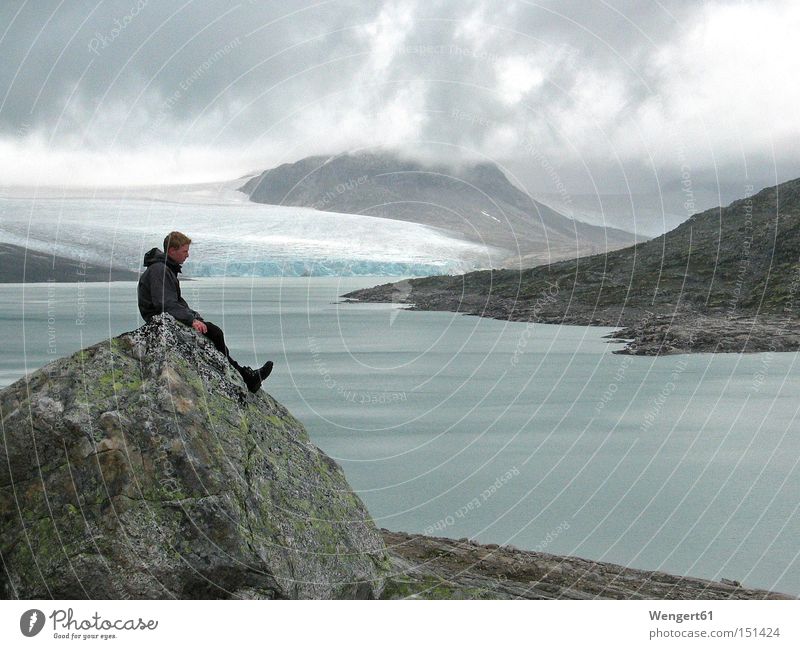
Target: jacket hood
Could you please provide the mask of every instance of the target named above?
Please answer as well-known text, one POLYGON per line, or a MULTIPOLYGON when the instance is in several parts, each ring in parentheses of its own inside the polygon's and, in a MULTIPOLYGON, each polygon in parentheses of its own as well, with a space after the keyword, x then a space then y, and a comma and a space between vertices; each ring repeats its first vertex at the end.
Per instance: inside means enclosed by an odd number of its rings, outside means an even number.
POLYGON ((146 268, 156 263, 164 263, 177 273, 181 273, 181 264, 176 263, 175 261, 167 257, 161 249, 156 247, 151 249, 144 255, 143 264, 146 268))
POLYGON ((166 257, 164 253, 161 249, 157 248, 153 248, 144 254, 143 265, 147 267, 155 263, 159 262, 166 263, 166 257))

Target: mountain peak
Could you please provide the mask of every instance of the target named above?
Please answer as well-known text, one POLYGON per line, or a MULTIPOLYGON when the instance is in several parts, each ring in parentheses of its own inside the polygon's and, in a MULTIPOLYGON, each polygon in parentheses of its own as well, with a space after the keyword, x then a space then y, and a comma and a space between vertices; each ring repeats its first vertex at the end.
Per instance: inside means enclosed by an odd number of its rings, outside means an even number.
POLYGON ((577 222, 538 202, 512 184, 498 165, 491 161, 424 162, 401 153, 385 150, 369 150, 305 158, 294 163, 275 167, 250 180, 240 188, 253 202, 307 207, 330 212, 360 214, 411 222, 439 228, 462 240, 486 247, 491 267, 519 267, 613 249, 634 243, 637 237, 624 231, 577 222))

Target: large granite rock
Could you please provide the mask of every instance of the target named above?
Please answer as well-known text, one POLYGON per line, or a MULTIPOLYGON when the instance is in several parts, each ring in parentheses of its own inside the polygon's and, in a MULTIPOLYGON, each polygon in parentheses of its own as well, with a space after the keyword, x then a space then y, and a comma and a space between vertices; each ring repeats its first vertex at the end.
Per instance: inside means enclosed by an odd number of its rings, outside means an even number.
POLYGON ((3 443, 0 447, 0 552, 5 570, 0 570, 0 593, 6 598, 379 598, 388 561, 383 541, 359 498, 351 491, 339 466, 311 443, 302 425, 265 392, 250 395, 236 372, 205 338, 165 314, 139 329, 98 344, 46 366, 0 392, 3 443))

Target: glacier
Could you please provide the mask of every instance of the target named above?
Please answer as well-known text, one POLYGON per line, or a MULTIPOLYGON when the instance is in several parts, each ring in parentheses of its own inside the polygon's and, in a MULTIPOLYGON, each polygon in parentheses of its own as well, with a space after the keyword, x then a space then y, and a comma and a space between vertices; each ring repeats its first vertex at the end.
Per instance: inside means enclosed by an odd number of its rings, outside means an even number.
POLYGON ((366 215, 342 214, 304 208, 250 203, 228 189, 224 192, 205 191, 162 192, 98 192, 94 195, 37 190, 35 195, 0 195, 0 242, 18 245, 40 252, 137 271, 145 251, 160 245, 166 232, 180 229, 193 239, 190 258, 185 265, 186 276, 417 276, 460 273, 497 266, 505 252, 463 240, 452 233, 430 226, 366 215))

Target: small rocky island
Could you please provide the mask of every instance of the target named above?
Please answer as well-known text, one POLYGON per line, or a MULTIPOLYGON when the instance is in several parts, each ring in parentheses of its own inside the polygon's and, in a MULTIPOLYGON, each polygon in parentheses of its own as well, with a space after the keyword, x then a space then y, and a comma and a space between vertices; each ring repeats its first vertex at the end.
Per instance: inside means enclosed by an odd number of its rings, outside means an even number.
POLYGON ((102 342, 46 366, 0 391, 4 444, 0 446, 0 592, 5 599, 236 598, 242 599, 353 598, 537 599, 636 598, 661 599, 786 599, 787 595, 748 588, 732 581, 716 582, 644 571, 583 559, 377 529, 358 496, 350 488, 340 467, 312 443, 301 423, 264 391, 252 395, 211 342, 164 314, 139 329, 102 342))
POLYGON ((604 254, 541 265, 522 270, 503 269, 472 272, 464 275, 418 278, 351 292, 344 297, 361 301, 405 303, 418 310, 441 310, 515 321, 557 324, 592 325, 622 328, 612 336, 629 341, 624 353, 651 355, 694 352, 800 351, 800 178, 761 191, 723 207, 695 214, 680 226, 658 238, 604 254))

